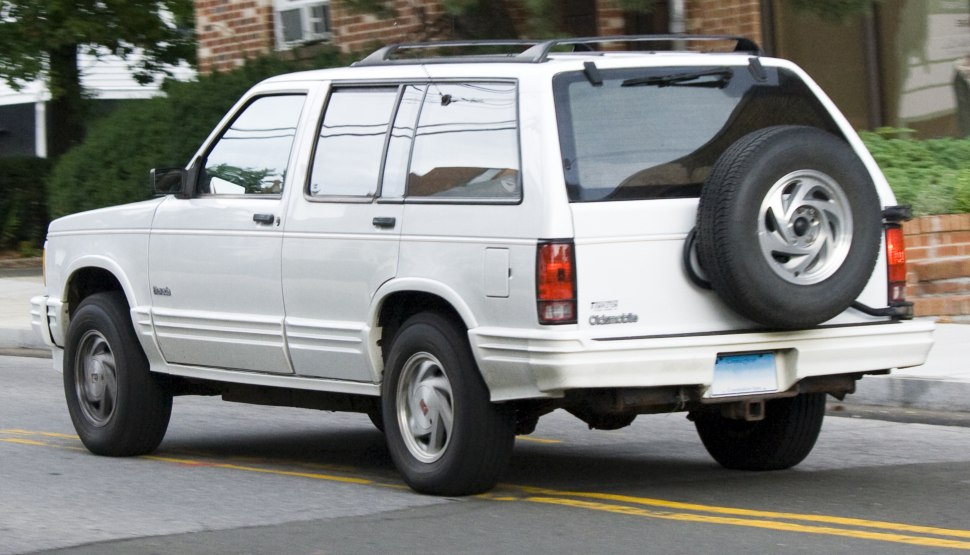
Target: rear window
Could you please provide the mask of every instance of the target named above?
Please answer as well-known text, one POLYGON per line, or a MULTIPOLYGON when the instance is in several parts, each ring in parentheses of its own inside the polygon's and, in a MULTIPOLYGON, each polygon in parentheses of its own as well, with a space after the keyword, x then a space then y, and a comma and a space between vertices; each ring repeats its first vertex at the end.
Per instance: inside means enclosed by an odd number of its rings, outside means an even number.
POLYGON ((801 80, 786 70, 765 67, 765 79, 757 80, 747 66, 706 66, 698 67, 613 69, 600 71, 602 85, 594 85, 582 71, 558 74, 553 81, 566 184, 570 200, 576 202, 697 197, 716 160, 731 144, 750 132, 774 125, 805 125, 817 127, 839 134, 837 127, 825 109, 801 80))

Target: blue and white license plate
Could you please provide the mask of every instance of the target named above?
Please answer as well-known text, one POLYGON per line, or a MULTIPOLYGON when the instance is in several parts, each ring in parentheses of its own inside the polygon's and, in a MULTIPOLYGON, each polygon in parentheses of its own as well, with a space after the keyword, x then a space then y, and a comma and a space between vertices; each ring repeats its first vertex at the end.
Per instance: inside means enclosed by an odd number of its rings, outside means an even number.
POLYGON ((735 396, 777 391, 778 387, 775 359, 775 353, 751 353, 753 354, 719 355, 716 360, 713 383, 711 387, 711 397, 735 396))

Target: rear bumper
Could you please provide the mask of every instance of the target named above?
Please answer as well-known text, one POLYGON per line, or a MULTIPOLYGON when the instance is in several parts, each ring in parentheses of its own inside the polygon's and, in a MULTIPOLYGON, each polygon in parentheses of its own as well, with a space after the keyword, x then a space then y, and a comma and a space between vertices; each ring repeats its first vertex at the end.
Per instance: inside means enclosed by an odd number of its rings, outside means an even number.
POLYGON ((707 390, 713 382, 715 361, 718 355, 731 353, 776 352, 778 391, 785 391, 807 377, 874 372, 923 364, 933 343, 933 321, 910 321, 792 331, 626 339, 604 341, 587 338, 578 332, 554 333, 542 331, 511 335, 507 329, 477 328, 469 331, 472 348, 494 401, 535 398, 554 398, 563 396, 567 390, 597 388, 639 388, 673 386, 690 386, 707 390))

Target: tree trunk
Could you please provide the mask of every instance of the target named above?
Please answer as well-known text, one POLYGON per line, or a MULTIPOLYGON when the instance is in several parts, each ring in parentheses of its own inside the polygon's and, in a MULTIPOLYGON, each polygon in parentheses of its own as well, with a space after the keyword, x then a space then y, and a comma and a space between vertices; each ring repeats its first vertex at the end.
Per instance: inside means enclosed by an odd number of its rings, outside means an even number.
POLYGON ((82 140, 84 135, 85 108, 80 80, 80 73, 78 65, 78 45, 72 44, 52 49, 49 53, 49 71, 48 82, 52 97, 49 104, 47 129, 48 133, 48 157, 57 158, 82 140))

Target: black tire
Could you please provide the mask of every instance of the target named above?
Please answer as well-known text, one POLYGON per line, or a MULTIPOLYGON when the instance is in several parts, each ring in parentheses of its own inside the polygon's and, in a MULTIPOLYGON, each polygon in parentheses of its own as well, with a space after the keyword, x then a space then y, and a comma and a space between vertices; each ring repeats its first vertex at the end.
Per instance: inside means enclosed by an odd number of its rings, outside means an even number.
POLYGON ((375 398, 373 405, 368 408, 366 414, 377 430, 383 433, 384 431, 383 413, 380 398, 375 398))
POLYGON ((492 403, 486 386, 473 359, 466 336, 459 326, 440 314, 428 312, 415 315, 406 321, 393 340, 387 361, 382 392, 385 437, 392 459, 408 485, 420 493, 454 496, 477 494, 491 489, 507 466, 514 441, 514 423, 511 413, 503 407, 492 403))
POLYGON ((700 264, 716 294, 738 314, 771 328, 795 329, 815 326, 840 314, 857 298, 869 280, 879 252, 882 231, 880 201, 866 167, 846 142, 824 131, 812 127, 780 126, 758 130, 738 140, 718 159, 702 191, 697 216, 697 253, 700 264))
POLYGON ((826 394, 822 393, 801 394, 793 398, 772 400, 766 403, 764 420, 751 422, 726 418, 718 412, 707 412, 696 414, 694 418, 696 429, 707 451, 719 463, 728 469, 761 471, 787 469, 803 461, 812 450, 819 434, 824 419, 826 394))
POLYGON ((152 452, 163 439, 169 422, 173 396, 160 380, 150 372, 148 362, 135 334, 125 297, 117 292, 93 294, 84 300, 73 315, 67 331, 63 377, 66 399, 71 418, 82 443, 94 454, 109 456, 134 456, 152 452))

